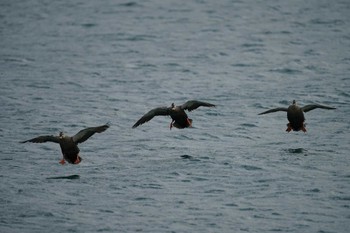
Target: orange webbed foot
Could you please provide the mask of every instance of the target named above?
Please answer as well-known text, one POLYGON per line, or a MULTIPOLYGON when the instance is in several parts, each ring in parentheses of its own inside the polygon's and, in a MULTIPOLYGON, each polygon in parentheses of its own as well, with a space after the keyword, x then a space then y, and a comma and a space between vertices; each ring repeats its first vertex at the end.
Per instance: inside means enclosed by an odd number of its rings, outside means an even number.
POLYGON ((290 125, 290 122, 289 124, 288 122, 286 131, 288 132, 292 131, 292 129, 290 125))
POLYGON ((64 159, 61 159, 59 163, 62 165, 64 165, 66 163, 64 159))
POLYGON ((188 127, 192 127, 192 121, 188 118, 187 117, 188 127))
POLYGON ((305 127, 305 125, 300 129, 305 133, 307 132, 307 131, 305 127))
POLYGON ((81 161, 79 157, 77 157, 76 162, 75 160, 74 164, 79 164, 81 161))

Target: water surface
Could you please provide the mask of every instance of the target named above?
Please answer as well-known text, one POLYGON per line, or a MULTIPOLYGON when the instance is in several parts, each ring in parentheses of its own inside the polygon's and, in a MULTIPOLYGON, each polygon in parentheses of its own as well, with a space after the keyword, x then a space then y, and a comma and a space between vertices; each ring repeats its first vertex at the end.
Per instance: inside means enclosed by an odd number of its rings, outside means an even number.
POLYGON ((138 1, 1 1, 0 6, 0 106, 0 164, 1 168, 0 203, 0 232, 275 232, 347 232, 350 226, 349 120, 350 22, 349 18, 350 6, 349 1, 162 1, 158 0, 138 1), (20 141, 41 135, 56 134, 60 131, 73 135, 84 127, 100 125, 111 122, 111 127, 105 132, 94 136, 80 146, 83 162, 78 165, 60 165, 61 154, 57 144, 19 144, 20 141), (188 114, 194 119, 194 129, 169 130, 170 118, 159 117, 135 129, 130 128, 144 113, 154 107, 181 104, 190 99, 197 99, 217 104, 215 109, 201 108, 188 114), (261 116, 256 115, 270 108, 288 106, 294 98, 300 105, 320 103, 336 107, 334 111, 317 109, 306 114, 307 132, 285 132, 287 120, 284 112, 261 116))

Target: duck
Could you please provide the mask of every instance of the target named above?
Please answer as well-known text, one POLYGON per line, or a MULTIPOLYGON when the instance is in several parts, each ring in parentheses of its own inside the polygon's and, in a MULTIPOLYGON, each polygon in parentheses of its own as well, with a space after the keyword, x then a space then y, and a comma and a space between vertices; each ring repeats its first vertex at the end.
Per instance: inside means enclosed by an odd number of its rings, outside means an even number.
POLYGON ((48 135, 40 136, 27 140, 19 142, 24 143, 30 142, 35 143, 41 143, 50 142, 59 143, 63 157, 59 163, 63 165, 66 161, 71 164, 78 164, 83 160, 79 154, 80 150, 77 145, 84 142, 96 133, 102 133, 110 127, 109 124, 99 126, 95 127, 89 127, 81 130, 73 136, 69 136, 64 134, 63 132, 59 132, 59 136, 48 135))
POLYGON ((314 104, 306 105, 303 107, 298 106, 295 100, 294 99, 292 103, 288 108, 284 107, 274 108, 258 114, 259 115, 261 115, 275 112, 282 111, 287 112, 287 118, 289 122, 287 125, 287 127, 286 131, 289 132, 293 130, 294 131, 300 131, 307 132, 306 128, 305 127, 305 120, 304 113, 308 112, 317 108, 324 109, 336 109, 336 108, 319 104, 314 104))
POLYGON ((189 100, 183 104, 176 106, 173 102, 170 107, 158 107, 151 110, 142 116, 131 128, 135 128, 149 121, 156 116, 169 116, 173 119, 172 120, 169 126, 170 130, 174 127, 180 129, 188 128, 192 127, 192 124, 193 120, 189 118, 185 111, 186 109, 190 112, 198 108, 199 107, 215 107, 215 105, 210 103, 196 100, 189 100))

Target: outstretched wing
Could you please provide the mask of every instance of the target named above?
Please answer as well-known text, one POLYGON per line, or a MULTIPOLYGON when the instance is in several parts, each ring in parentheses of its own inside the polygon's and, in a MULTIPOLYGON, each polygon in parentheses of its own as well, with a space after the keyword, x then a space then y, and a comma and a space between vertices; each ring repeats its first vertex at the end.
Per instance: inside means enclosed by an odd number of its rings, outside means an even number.
POLYGON ((287 112, 287 108, 281 107, 277 108, 276 108, 268 110, 264 112, 257 114, 260 115, 276 112, 279 111, 283 111, 287 112))
POLYGON ((317 108, 328 109, 336 109, 336 108, 328 106, 317 104, 310 104, 312 105, 307 105, 301 108, 304 111, 302 112, 307 112, 317 108))
POLYGON ((29 140, 21 141, 20 143, 32 142, 33 143, 39 143, 52 142, 59 143, 59 137, 57 136, 48 135, 44 136, 40 136, 29 140))
POLYGON ((148 112, 137 121, 132 127, 133 128, 135 128, 144 123, 150 121, 153 117, 158 116, 162 116, 169 115, 170 113, 169 108, 165 107, 160 107, 153 109, 148 112))
POLYGON ((89 138, 96 133, 100 133, 105 131, 105 130, 109 128, 109 125, 107 124, 104 125, 95 127, 91 127, 84 129, 80 131, 75 135, 72 137, 74 142, 77 143, 81 143, 85 141, 89 138))
POLYGON ((186 102, 182 105, 181 104, 181 108, 185 110, 191 111, 196 109, 201 106, 208 107, 215 107, 215 105, 210 103, 209 103, 195 100, 191 100, 186 102))

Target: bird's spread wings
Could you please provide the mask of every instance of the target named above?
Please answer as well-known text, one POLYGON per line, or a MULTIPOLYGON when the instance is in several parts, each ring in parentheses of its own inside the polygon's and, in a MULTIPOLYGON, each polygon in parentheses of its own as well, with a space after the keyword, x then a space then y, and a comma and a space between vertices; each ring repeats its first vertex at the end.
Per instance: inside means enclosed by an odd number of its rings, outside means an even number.
POLYGON ((317 104, 312 104, 308 105, 305 105, 305 106, 301 108, 304 112, 307 112, 317 108, 328 109, 336 109, 336 108, 328 106, 317 104))
POLYGON ((95 127, 91 127, 84 129, 80 131, 75 135, 72 137, 74 142, 77 143, 81 143, 85 141, 89 138, 96 133, 100 133, 105 131, 110 126, 107 124, 104 125, 95 127))
POLYGON ((35 143, 39 143, 52 142, 59 143, 59 137, 57 136, 47 135, 45 136, 41 136, 31 139, 23 141, 20 142, 23 143, 30 142, 35 143))
POLYGON ((280 108, 276 108, 268 110, 264 112, 257 114, 260 115, 266 114, 279 111, 283 111, 287 112, 287 108, 283 107, 278 107, 280 108))
POLYGON ((144 123, 150 121, 153 117, 158 116, 162 116, 169 115, 170 113, 170 109, 166 107, 160 107, 153 109, 148 112, 139 119, 132 127, 133 128, 135 128, 144 123))
POLYGON ((181 106, 182 109, 190 111, 194 110, 201 106, 208 107, 215 107, 215 105, 210 103, 194 100, 191 100, 189 101, 188 101, 182 105, 181 106))

